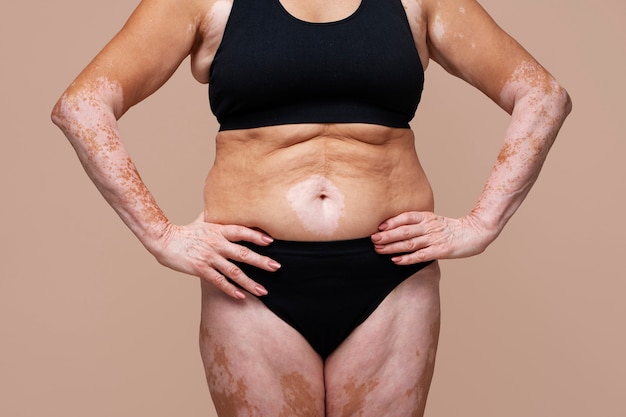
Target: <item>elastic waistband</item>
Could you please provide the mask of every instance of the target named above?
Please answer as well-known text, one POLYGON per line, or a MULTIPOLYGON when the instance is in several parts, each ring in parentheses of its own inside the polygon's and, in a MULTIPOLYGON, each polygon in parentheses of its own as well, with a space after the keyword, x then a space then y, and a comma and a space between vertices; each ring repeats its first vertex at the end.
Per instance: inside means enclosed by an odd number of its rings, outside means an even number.
POLYGON ((272 252, 308 254, 314 255, 317 254, 327 254, 331 253, 340 255, 343 254, 351 254, 369 252, 374 252, 374 245, 369 236, 366 237, 346 240, 326 241, 304 241, 276 240, 267 246, 259 246, 249 242, 237 242, 248 247, 254 248, 260 252, 272 252))

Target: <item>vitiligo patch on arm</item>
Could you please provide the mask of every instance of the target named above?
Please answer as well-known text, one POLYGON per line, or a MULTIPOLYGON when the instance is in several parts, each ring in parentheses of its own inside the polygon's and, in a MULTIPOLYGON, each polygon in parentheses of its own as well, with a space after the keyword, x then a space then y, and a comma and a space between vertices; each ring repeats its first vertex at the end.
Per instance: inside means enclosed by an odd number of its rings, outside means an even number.
POLYGON ((123 145, 118 129, 114 110, 122 108, 124 99, 121 85, 104 77, 100 77, 69 94, 64 95, 54 113, 55 122, 61 127, 74 147, 89 176, 106 199, 137 235, 143 235, 156 226, 157 230, 168 221, 143 183, 126 149, 123 145))

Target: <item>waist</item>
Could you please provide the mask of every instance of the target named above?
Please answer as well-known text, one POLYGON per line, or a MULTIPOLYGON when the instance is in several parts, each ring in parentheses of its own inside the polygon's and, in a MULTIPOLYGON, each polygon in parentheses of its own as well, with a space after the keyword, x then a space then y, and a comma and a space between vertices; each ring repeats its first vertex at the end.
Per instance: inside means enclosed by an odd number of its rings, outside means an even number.
POLYGON ((355 239, 371 235, 384 220, 406 211, 433 210, 432 191, 415 153, 412 133, 404 129, 399 137, 396 132, 383 140, 381 135, 374 135, 381 140, 376 141, 369 137, 367 141, 359 140, 350 135, 314 135, 308 139, 300 138, 292 131, 281 140, 282 135, 271 135, 271 139, 255 136, 241 138, 236 135, 219 140, 215 163, 207 178, 205 189, 205 220, 212 223, 241 225, 262 230, 277 239, 296 241, 325 241, 355 239))

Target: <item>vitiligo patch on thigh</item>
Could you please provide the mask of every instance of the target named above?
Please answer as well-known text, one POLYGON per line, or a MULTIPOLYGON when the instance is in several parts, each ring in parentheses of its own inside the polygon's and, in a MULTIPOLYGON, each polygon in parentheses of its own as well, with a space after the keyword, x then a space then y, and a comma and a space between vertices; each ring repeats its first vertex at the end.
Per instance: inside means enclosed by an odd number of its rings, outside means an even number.
POLYGON ((305 229, 322 236, 330 236, 339 228, 339 220, 344 214, 344 197, 339 188, 328 179, 319 175, 314 175, 301 182, 297 183, 288 190, 286 196, 291 208, 293 209, 305 229))

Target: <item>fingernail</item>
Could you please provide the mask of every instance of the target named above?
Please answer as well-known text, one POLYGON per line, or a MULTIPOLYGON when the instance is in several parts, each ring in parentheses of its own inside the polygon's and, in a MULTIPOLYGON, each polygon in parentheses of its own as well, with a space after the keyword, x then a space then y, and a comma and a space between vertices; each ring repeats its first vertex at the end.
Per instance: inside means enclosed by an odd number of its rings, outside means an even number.
POLYGON ((377 242, 381 240, 383 238, 380 235, 376 234, 374 236, 373 234, 371 238, 373 242, 377 242))
POLYGON ((383 223, 379 225, 379 230, 385 230, 389 227, 387 222, 383 222, 383 223))
POLYGON ((244 294, 240 291, 236 291, 235 293, 235 297, 240 300, 242 300, 246 298, 245 294, 244 294))
POLYGON ((269 294, 268 293, 268 292, 264 287, 260 286, 256 286, 256 288, 255 288, 258 295, 262 295, 261 296, 269 294))
POLYGON ((394 257, 390 260, 393 260, 391 261, 395 263, 399 263, 401 262, 403 258, 401 257, 394 257))
POLYGON ((269 236, 264 235, 263 237, 262 235, 262 240, 267 243, 271 243, 275 240, 269 236))
POLYGON ((272 259, 269 263, 269 266, 274 270, 276 270, 280 268, 281 266, 281 264, 273 260, 272 259))

